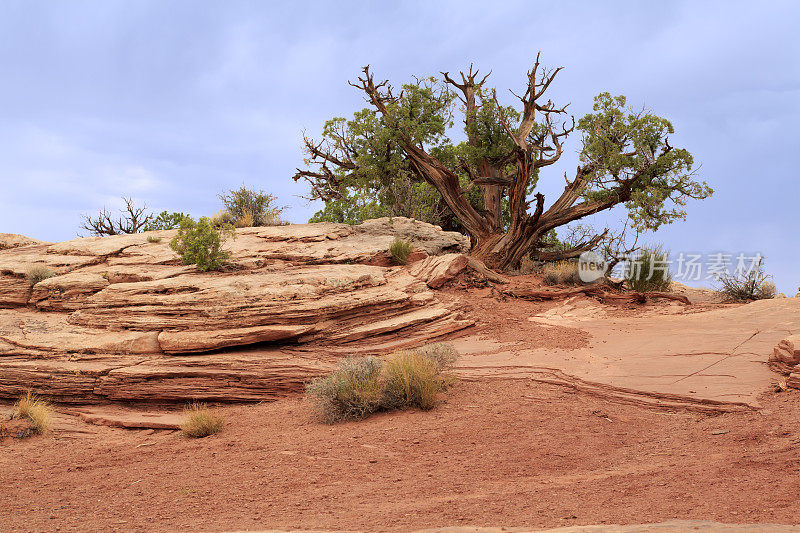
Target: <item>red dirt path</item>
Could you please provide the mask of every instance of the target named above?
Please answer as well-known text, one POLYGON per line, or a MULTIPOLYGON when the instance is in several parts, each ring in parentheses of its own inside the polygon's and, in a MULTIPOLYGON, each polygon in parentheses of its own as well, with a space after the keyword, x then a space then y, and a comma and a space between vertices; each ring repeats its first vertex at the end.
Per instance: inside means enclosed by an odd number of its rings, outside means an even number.
POLYGON ((289 399, 270 404, 224 408, 228 424, 221 435, 191 441, 174 432, 135 431, 80 425, 88 433, 61 433, 19 441, 7 439, 0 444, 0 531, 41 530, 134 531, 305 528, 399 530, 452 525, 558 526, 600 523, 645 523, 676 519, 710 519, 725 522, 800 523, 800 390, 771 394, 763 399, 764 410, 711 417, 683 412, 661 412, 612 403, 553 386, 523 380, 458 384, 446 403, 432 412, 385 413, 362 422, 328 426, 312 421, 302 399, 289 399))

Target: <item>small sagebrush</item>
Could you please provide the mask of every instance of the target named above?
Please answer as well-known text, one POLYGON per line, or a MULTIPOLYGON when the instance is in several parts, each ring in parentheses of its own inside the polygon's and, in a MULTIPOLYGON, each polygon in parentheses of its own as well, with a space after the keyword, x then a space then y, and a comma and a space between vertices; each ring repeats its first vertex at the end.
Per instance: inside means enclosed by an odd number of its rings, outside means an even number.
POLYGON ((397 237, 389 249, 390 255, 395 262, 400 265, 405 265, 407 262, 409 257, 413 250, 413 246, 410 242, 404 241, 397 237))
POLYGON ((397 409, 415 408, 429 410, 437 404, 439 394, 453 381, 446 371, 452 367, 457 357, 455 350, 449 345, 435 344, 413 350, 405 350, 392 354, 384 361, 374 357, 349 358, 342 361, 337 369, 326 377, 315 380, 306 389, 323 422, 332 423, 349 420, 360 420, 378 411, 397 409))
POLYGON ((147 240, 148 243, 159 243, 163 240, 161 239, 163 238, 152 235, 148 235, 146 240, 147 240))
POLYGON ((32 392, 28 391, 27 393, 20 397, 13 407, 13 417, 29 419, 32 424, 34 431, 40 434, 46 433, 50 429, 52 422, 52 408, 48 402, 35 396, 32 392))
POLYGON ((668 254, 659 246, 642 249, 626 270, 625 278, 631 289, 640 292, 663 292, 669 290, 671 282, 668 254))
POLYGON ((357 420, 365 418, 381 408, 382 393, 380 379, 382 362, 374 357, 361 357, 359 358, 348 358, 341 361, 337 369, 326 377, 312 381, 307 388, 307 392, 316 405, 320 416, 325 422, 332 423, 348 420, 357 420))
POLYGON ((539 272, 543 282, 547 285, 554 285, 565 286, 578 285, 581 283, 578 272, 577 263, 573 261, 560 261, 552 263, 546 263, 540 267, 539 272))
POLYGON ((771 276, 765 273, 763 266, 763 257, 749 272, 737 275, 725 273, 717 279, 721 286, 716 289, 727 301, 750 301, 774 298, 777 291, 775 284, 769 280, 771 276))
POLYGON ((33 266, 27 269, 26 274, 27 279, 31 285, 35 285, 44 280, 55 276, 56 274, 52 270, 45 266, 37 265, 38 266, 33 266))
POLYGON ((248 189, 243 186, 238 189, 233 189, 219 195, 224 205, 224 210, 236 228, 259 226, 273 226, 284 225, 287 223, 281 219, 281 215, 285 208, 276 205, 277 200, 276 196, 259 191, 248 189))
POLYGON ((222 429, 224 425, 224 418, 211 410, 203 403, 193 402, 185 408, 185 420, 181 425, 181 432, 186 436, 192 438, 200 438, 219 433, 222 429))
POLYGON ((434 343, 417 348, 412 350, 433 361, 436 367, 439 372, 445 372, 453 367, 458 357, 458 353, 450 344, 444 343, 434 343))

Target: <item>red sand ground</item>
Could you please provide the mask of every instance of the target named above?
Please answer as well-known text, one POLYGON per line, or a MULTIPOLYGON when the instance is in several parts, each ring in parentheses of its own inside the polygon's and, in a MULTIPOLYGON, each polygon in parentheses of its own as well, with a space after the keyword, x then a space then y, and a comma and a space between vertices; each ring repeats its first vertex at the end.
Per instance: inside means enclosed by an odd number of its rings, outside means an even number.
MULTIPOLYGON (((305 401, 298 397, 267 404, 223 408, 227 425, 220 435, 192 441, 173 431, 125 430, 71 422, 71 430, 25 439, 0 440, 0 532, 55 530, 110 531, 213 531, 280 528, 369 530, 405 530, 458 525, 544 527, 605 523, 634 524, 679 519, 704 519, 736 523, 800 523, 800 391, 768 393, 761 399, 763 410, 711 416, 683 411, 661 411, 615 403, 562 387, 521 379, 490 379, 458 383, 440 407, 430 412, 385 413, 361 422, 327 426, 312 419, 305 401)), ((553 303, 495 302, 484 289, 472 289, 467 297, 455 289, 442 295, 460 300, 478 320, 476 331, 493 338, 556 348, 581 348, 589 343, 586 333, 574 328, 544 328, 528 321, 526 317, 549 308, 553 303)), ((642 313, 642 308, 618 306, 609 311, 620 315, 642 313)))
POLYGON ((768 394, 762 411, 708 417, 684 412, 662 412, 611 403, 562 388, 528 381, 500 380, 457 384, 444 405, 431 412, 384 413, 362 422, 328 426, 311 420, 302 399, 289 399, 270 404, 224 408, 228 424, 221 435, 191 441, 174 432, 147 432, 82 425, 88 433, 62 433, 0 443, 0 529, 4 531, 59 530, 123 531, 306 528, 396 530, 455 525, 557 526, 599 523, 648 523, 677 518, 710 519, 726 522, 800 523, 800 433, 800 391, 768 394))

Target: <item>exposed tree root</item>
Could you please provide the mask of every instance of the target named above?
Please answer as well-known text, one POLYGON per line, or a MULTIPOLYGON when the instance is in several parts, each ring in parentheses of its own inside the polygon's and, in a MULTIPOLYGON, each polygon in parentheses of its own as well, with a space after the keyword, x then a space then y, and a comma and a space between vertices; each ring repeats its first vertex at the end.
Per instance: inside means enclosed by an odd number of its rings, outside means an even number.
POLYGON ((472 269, 489 281, 505 284, 510 282, 510 279, 490 269, 479 259, 472 256, 468 256, 468 267, 472 269))
POLYGON ((684 295, 666 292, 649 292, 645 293, 635 291, 617 292, 604 283, 563 289, 550 289, 546 290, 527 287, 511 287, 497 290, 502 295, 516 298, 536 301, 560 299, 580 294, 597 298, 602 301, 626 301, 636 303, 645 303, 648 299, 663 299, 679 301, 690 306, 690 300, 684 295))

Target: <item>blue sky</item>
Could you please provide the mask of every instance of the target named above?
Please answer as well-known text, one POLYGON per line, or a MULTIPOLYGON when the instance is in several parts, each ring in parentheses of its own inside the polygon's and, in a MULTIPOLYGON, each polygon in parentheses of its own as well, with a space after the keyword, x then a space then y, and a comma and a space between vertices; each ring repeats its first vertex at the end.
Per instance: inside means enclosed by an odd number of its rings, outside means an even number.
MULTIPOLYGON (((780 290, 793 295, 800 283, 798 221, 800 213, 796 158, 800 117, 800 51, 796 33, 800 2, 554 2, 247 2, 109 1, 38 2, 5 0, 0 6, 0 232, 20 233, 51 241, 76 237, 81 214, 119 205, 121 195, 132 196, 155 210, 176 210, 203 216, 219 210, 218 192, 243 184, 278 195, 290 221, 303 222, 319 207, 298 198, 307 189, 289 178, 302 161, 300 142, 304 130, 315 136, 326 118, 348 115, 365 105, 361 95, 346 84, 369 62, 377 75, 399 84, 416 75, 475 66, 493 72, 490 82, 501 92, 524 87, 525 73, 539 49, 546 65, 566 67, 549 91, 557 102, 569 102, 576 117, 590 111, 592 96, 603 91, 626 95, 633 106, 645 106, 672 120, 677 130, 670 143, 688 148, 702 166, 700 174, 717 192, 711 200, 688 205, 688 220, 664 229, 649 240, 662 242, 673 252, 762 252, 780 290)), ((575 167, 576 138, 567 157, 541 177, 543 191, 550 200, 563 185, 561 174, 575 167)))

